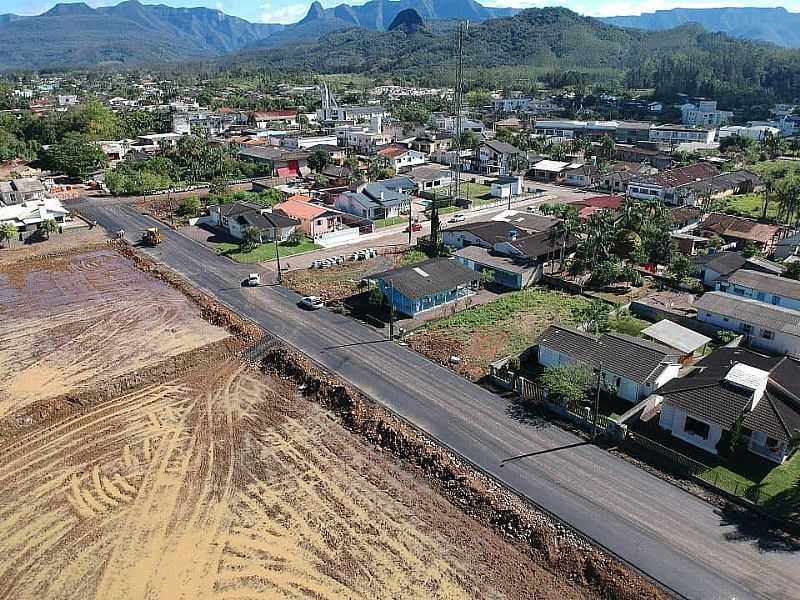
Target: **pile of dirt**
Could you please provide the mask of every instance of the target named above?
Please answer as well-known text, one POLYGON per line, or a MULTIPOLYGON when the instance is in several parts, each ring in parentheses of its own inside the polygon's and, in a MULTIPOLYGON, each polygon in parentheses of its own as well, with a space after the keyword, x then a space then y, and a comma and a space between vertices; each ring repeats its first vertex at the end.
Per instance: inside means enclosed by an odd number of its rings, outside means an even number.
POLYGON ((485 370, 478 364, 464 356, 465 345, 463 341, 453 334, 426 330, 421 333, 407 336, 404 340, 412 349, 431 360, 451 369, 460 375, 472 381, 477 381, 485 376, 485 370), (456 363, 451 362, 451 357, 459 357, 460 361, 456 363))
POLYGON ((279 345, 273 345, 263 358, 262 367, 265 371, 295 383, 305 396, 320 403, 336 414, 347 428, 414 467, 437 486, 455 506, 492 527, 509 539, 526 544, 546 567, 589 589, 601 597, 629 600, 660 600, 670 597, 647 579, 632 570, 557 520, 538 511, 485 476, 471 468, 408 425, 359 393, 322 370, 302 355, 279 345))
POLYGON ((257 343, 263 336, 263 332, 257 325, 241 317, 224 306, 195 289, 188 281, 154 261, 141 255, 124 241, 113 240, 108 243, 124 256, 132 260, 137 268, 142 271, 158 278, 181 292, 201 308, 201 316, 210 323, 226 329, 232 334, 251 343, 257 343))

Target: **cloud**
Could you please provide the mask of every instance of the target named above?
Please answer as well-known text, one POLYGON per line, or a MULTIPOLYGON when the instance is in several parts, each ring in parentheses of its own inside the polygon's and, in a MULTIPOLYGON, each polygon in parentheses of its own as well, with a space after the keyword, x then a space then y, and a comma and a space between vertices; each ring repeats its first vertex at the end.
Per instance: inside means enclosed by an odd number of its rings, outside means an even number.
POLYGON ((294 23, 301 20, 307 13, 311 4, 306 2, 286 4, 278 1, 267 0, 260 5, 260 21, 267 23, 294 23))

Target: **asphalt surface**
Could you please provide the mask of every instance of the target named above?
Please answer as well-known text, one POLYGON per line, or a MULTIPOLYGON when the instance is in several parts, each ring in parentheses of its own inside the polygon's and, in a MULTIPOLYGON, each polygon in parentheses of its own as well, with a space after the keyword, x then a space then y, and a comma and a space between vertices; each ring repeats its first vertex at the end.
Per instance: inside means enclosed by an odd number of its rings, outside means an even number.
MULTIPOLYGON (((378 333, 343 316, 328 311, 306 312, 295 306, 299 296, 277 285, 246 290, 240 284, 254 266, 238 265, 174 231, 164 230, 164 243, 146 252, 237 312, 248 317, 406 419, 488 473, 608 549, 678 595, 694 599, 742 600, 749 598, 800 599, 800 553, 776 549, 774 540, 758 537, 747 524, 729 523, 710 505, 635 466, 592 445, 576 445, 581 439, 550 424, 525 424, 513 418, 508 402, 408 349, 383 340, 378 333)), ((143 228, 158 224, 130 207, 89 202, 79 211, 112 231, 125 228, 128 240, 135 243, 143 228)), ((751 526, 755 516, 746 516, 751 526)))

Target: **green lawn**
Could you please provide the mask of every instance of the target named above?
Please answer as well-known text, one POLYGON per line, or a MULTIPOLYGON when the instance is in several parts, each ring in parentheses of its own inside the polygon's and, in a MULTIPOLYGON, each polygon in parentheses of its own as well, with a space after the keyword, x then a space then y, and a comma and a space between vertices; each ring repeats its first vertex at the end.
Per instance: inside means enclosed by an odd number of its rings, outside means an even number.
MULTIPOLYGON (((719 210, 724 213, 751 218, 761 218, 763 210, 763 206, 764 198, 763 194, 742 194, 744 195, 731 196, 723 199, 719 204, 719 210)), ((777 214, 778 201, 773 198, 770 203, 767 214, 767 218, 775 218, 777 214)))
POLYGON ((627 315, 616 318, 609 319, 609 328, 613 331, 620 333, 626 334, 631 336, 638 337, 643 329, 649 326, 651 323, 630 315, 627 315))
POLYGON ((491 190, 490 186, 468 182, 463 182, 460 186, 460 196, 475 199, 490 195, 491 190))
POLYGON ((377 220, 373 223, 376 229, 407 223, 408 223, 408 216, 398 216, 382 219, 377 220))
MULTIPOLYGON (((273 260, 276 258, 275 243, 269 243, 263 244, 248 252, 241 252, 239 244, 230 243, 222 243, 217 245, 218 252, 233 259, 238 262, 246 264, 250 264, 273 260)), ((281 258, 312 251, 322 248, 308 238, 304 238, 300 244, 292 245, 284 242, 279 244, 279 249, 281 258)))
POLYGON ((400 266, 411 266, 429 259, 428 255, 421 251, 416 249, 410 249, 404 253, 400 261, 400 266))

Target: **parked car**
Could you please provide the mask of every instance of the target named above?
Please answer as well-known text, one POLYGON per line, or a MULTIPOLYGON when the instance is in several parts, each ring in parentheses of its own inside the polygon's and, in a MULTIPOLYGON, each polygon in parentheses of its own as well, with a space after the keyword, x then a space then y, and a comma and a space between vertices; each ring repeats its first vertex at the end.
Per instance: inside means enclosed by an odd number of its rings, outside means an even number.
POLYGON ((257 287, 261 285, 261 281, 259 273, 250 273, 248 277, 244 282, 245 285, 249 287, 257 287))
POLYGON ((323 308, 324 304, 321 299, 315 296, 305 296, 299 301, 299 305, 303 308, 310 310, 315 310, 323 308))
POLYGON ((414 223, 409 226, 407 226, 404 230, 405 233, 408 233, 409 231, 414 232, 418 232, 422 230, 422 225, 419 223, 414 223))
POLYGON ((449 223, 458 223, 462 222, 466 220, 466 217, 462 214, 456 214, 449 219, 449 223))

